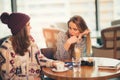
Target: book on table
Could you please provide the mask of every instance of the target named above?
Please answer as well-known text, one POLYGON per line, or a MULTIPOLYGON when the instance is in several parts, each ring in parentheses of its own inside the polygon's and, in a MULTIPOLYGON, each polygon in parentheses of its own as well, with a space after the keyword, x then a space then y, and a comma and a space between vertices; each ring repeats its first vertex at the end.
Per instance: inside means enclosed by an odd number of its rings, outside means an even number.
POLYGON ((101 69, 113 69, 111 70, 115 69, 113 70, 119 70, 120 68, 120 62, 114 63, 110 62, 113 63, 111 65, 106 63, 107 64, 98 65, 98 68, 101 69))

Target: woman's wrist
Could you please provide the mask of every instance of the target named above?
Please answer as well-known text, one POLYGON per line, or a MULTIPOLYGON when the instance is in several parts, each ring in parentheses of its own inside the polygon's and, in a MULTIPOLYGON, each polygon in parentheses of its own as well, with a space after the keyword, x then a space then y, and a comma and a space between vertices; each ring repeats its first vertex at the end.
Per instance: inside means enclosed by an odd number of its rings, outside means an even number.
POLYGON ((71 44, 71 43, 68 39, 64 45, 64 48, 67 52, 69 48, 71 44))
POLYGON ((69 38, 66 42, 66 44, 72 45, 71 44, 71 40, 69 38))
POLYGON ((53 67, 53 60, 49 60, 51 61, 47 60, 46 65, 46 67, 53 67))

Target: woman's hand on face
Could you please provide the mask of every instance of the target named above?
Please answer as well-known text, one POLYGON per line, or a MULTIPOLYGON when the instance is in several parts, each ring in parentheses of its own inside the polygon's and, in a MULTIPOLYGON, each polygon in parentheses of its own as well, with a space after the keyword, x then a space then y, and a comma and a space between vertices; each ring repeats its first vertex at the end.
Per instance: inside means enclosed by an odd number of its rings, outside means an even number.
POLYGON ((89 29, 86 29, 83 33, 79 34, 78 39, 78 43, 82 38, 82 36, 86 35, 91 32, 90 31, 89 29))
POLYGON ((78 39, 78 40, 82 40, 81 39, 83 35, 81 34, 79 34, 78 39))
POLYGON ((68 40, 69 43, 71 44, 77 42, 78 38, 75 36, 71 36, 68 40))

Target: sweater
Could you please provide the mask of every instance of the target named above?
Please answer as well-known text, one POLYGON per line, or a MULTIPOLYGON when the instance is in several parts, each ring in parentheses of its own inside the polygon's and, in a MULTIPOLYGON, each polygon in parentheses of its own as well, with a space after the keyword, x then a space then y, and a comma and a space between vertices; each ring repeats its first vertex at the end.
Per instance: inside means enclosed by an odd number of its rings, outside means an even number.
POLYGON ((1 60, 0 58, 1 62, 0 60, 1 64, 0 62, 1 69, 0 73, 3 80, 35 80, 33 79, 38 78, 40 80, 40 76, 41 66, 45 66, 50 67, 52 66, 52 62, 53 60, 47 58, 43 55, 40 53, 40 49, 38 47, 35 43, 33 39, 31 39, 31 43, 29 47, 27 53, 26 51, 24 56, 21 56, 15 53, 15 51, 13 49, 12 43, 10 39, 10 36, 9 38, 5 40, 2 44, 0 48, 0 56, 1 60))

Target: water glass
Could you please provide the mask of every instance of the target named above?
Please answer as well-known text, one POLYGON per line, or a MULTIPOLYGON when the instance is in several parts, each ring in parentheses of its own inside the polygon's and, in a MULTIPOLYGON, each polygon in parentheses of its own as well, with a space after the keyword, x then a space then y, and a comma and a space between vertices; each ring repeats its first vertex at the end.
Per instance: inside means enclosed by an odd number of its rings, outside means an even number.
POLYGON ((78 61, 76 58, 72 58, 73 67, 73 71, 76 72, 80 72, 81 68, 81 60, 79 59, 78 61))

